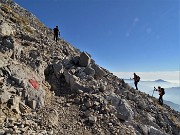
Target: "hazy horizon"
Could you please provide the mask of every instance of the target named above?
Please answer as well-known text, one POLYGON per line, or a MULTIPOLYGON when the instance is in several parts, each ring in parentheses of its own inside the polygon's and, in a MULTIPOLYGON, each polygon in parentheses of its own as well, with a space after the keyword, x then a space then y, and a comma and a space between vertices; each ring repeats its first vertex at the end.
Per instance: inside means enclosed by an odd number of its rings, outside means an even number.
MULTIPOLYGON (((180 87, 180 71, 170 71, 164 72, 165 71, 161 72, 137 72, 135 73, 141 77, 141 81, 153 81, 161 79, 168 82, 174 83, 180 87)), ((124 79, 128 79, 133 78, 133 73, 135 72, 113 72, 113 74, 120 78, 124 79)))

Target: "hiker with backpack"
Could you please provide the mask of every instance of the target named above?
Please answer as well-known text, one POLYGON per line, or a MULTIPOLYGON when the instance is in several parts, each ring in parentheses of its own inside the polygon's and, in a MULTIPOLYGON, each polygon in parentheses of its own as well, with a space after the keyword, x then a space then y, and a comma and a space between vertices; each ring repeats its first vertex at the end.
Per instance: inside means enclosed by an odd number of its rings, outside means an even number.
POLYGON ((58 38, 58 34, 60 37, 60 32, 58 28, 58 26, 55 26, 57 27, 53 29, 54 33, 54 39, 57 43, 58 38))
POLYGON ((160 105, 163 105, 163 96, 165 93, 164 88, 161 88, 159 85, 157 90, 154 86, 154 90, 159 92, 159 101, 160 105))
POLYGON ((137 74, 136 76, 136 73, 134 73, 134 78, 133 78, 136 89, 137 91, 138 89, 137 85, 140 80, 140 78, 137 74))

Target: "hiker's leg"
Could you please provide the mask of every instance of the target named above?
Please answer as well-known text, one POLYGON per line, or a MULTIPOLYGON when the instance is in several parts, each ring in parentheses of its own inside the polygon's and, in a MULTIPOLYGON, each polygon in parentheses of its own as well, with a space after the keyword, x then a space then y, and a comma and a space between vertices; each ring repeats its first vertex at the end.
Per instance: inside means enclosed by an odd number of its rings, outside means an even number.
POLYGON ((54 41, 56 37, 54 33, 54 41))
POLYGON ((161 104, 161 100, 159 95, 159 104, 161 104))
POLYGON ((163 106, 163 96, 161 96, 161 103, 163 106))
POLYGON ((159 102, 162 106, 163 104, 163 100, 161 94, 159 97, 159 102))
POLYGON ((138 91, 138 85, 137 87, 138 83, 137 81, 136 88, 138 91))
POLYGON ((134 83, 136 88, 137 91, 138 89, 136 80, 134 83))
POLYGON ((58 39, 58 35, 56 35, 56 43, 58 39))

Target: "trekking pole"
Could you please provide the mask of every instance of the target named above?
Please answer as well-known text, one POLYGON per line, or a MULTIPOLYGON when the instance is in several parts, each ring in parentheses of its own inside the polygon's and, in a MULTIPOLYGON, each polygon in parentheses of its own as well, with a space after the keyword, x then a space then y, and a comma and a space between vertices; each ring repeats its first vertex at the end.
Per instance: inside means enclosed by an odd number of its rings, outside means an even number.
POLYGON ((152 96, 153 98, 154 91, 153 89, 153 93, 152 96))
POLYGON ((155 86, 153 91, 152 98, 155 90, 156 90, 155 86))

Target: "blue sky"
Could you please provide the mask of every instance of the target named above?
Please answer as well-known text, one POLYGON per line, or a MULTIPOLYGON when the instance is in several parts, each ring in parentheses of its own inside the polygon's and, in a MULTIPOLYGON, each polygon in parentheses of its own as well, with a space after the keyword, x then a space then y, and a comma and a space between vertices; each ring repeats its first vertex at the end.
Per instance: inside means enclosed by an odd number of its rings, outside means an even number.
POLYGON ((85 51, 91 54, 96 63, 112 72, 138 72, 179 71, 180 65, 180 39, 179 41, 180 33, 180 4, 179 0, 29 0, 31 1, 23 0, 14 0, 20 5, 34 14, 42 22, 49 28, 54 28, 57 24, 60 29, 62 38, 63 38, 74 46, 82 51, 85 51))

